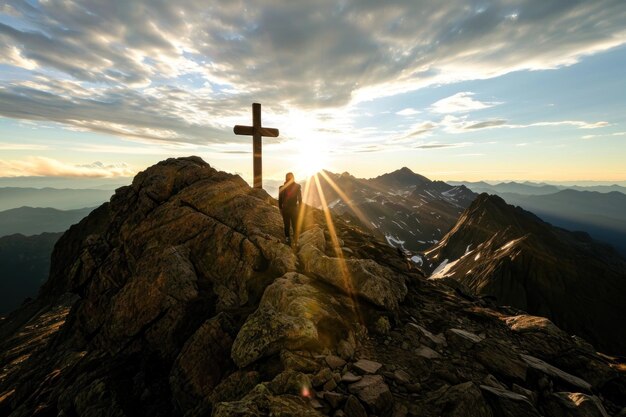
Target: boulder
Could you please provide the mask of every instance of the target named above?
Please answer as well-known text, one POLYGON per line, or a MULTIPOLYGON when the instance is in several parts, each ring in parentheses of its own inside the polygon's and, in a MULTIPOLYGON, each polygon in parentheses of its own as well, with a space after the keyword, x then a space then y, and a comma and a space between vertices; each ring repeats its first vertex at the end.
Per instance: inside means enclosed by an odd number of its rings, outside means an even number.
POLYGON ((360 402, 354 395, 350 395, 346 401, 343 410, 346 416, 353 417, 367 417, 367 413, 364 407, 360 402))
POLYGON ((382 364, 378 362, 365 359, 360 359, 351 366, 362 374, 375 374, 382 366, 382 364))
POLYGON ((374 414, 383 415, 390 412, 393 406, 393 397, 386 383, 381 375, 366 375, 360 380, 348 386, 349 392, 357 396, 374 414))
POLYGON ((305 273, 318 278, 335 287, 346 294, 354 294, 376 305, 391 311, 397 310, 399 304, 405 297, 407 290, 403 277, 395 273, 391 270, 370 259, 359 259, 353 258, 347 259, 330 257, 324 254, 325 244, 321 244, 320 231, 316 227, 302 234, 307 244, 302 244, 298 253, 305 273))
POLYGON ((331 344, 347 332, 346 326, 351 312, 342 307, 350 304, 340 295, 333 296, 316 288, 310 278, 297 273, 287 273, 267 287, 256 311, 249 316, 234 340, 231 356, 237 366, 244 367, 263 357, 275 354, 284 349, 297 350, 307 347, 319 348, 327 344, 331 344))

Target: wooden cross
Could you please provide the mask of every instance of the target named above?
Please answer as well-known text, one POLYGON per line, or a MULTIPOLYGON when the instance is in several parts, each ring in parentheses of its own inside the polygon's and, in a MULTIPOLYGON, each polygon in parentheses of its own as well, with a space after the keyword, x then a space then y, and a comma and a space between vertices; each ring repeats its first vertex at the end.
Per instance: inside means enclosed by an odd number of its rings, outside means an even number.
POLYGON ((253 136, 253 182, 254 188, 262 189, 262 137, 276 137, 280 134, 278 129, 262 127, 261 118, 261 104, 257 103, 252 103, 253 118, 253 122, 252 126, 246 126, 236 125, 233 130, 236 135, 249 135, 253 136))

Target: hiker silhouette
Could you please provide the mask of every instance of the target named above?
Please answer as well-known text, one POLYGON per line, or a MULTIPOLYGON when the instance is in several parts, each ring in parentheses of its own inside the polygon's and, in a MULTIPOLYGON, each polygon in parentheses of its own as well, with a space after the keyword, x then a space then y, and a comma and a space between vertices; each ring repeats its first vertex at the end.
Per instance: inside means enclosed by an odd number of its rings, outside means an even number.
POLYGON ((293 237, 294 243, 297 243, 298 235, 297 225, 299 208, 302 203, 301 186, 295 182, 294 174, 290 172, 286 174, 285 183, 279 188, 279 208, 283 218, 285 235, 287 244, 291 244, 290 229, 293 229, 293 237))

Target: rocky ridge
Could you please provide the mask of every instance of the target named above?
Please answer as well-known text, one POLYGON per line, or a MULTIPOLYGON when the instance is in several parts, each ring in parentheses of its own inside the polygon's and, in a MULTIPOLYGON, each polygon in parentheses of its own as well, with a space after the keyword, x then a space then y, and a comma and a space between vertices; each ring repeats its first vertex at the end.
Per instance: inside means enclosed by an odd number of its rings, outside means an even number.
POLYGON ((0 414, 14 416, 322 416, 520 416, 524 415, 573 416, 626 414, 626 377, 621 363, 596 353, 591 345, 560 330, 548 320, 499 307, 438 282, 429 282, 415 267, 410 270, 393 249, 338 217, 329 226, 320 212, 308 209, 299 246, 292 249, 281 242, 282 224, 275 202, 265 192, 251 189, 240 177, 216 171, 197 157, 166 160, 137 175, 131 186, 119 189, 111 200, 64 234, 55 248, 50 278, 37 299, 11 314, 1 324, 0 414))

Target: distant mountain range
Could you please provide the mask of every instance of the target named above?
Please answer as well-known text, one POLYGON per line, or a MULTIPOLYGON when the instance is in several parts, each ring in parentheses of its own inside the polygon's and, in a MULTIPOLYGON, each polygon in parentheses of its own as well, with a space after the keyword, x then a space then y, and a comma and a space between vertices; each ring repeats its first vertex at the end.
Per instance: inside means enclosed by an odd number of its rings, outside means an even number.
POLYGON ((85 208, 73 210, 60 210, 52 208, 45 208, 21 207, 4 211, 0 211, 0 236, 4 236, 19 233, 27 236, 38 234, 45 232, 62 232, 66 230, 73 224, 77 223, 91 212, 94 208, 85 208))
POLYGON ((323 198, 332 212, 338 215, 352 216, 373 233, 385 239, 390 245, 415 251, 425 249, 438 241, 455 223, 461 213, 477 195, 463 186, 453 186, 440 181, 434 181, 413 172, 406 167, 371 179, 356 178, 348 173, 337 174, 326 171, 318 175, 322 193, 312 180, 309 186, 303 185, 304 201, 315 207, 322 207, 323 198))
POLYGON ((542 183, 537 183, 528 181, 522 182, 504 182, 493 184, 488 183, 484 181, 475 182, 459 181, 447 181, 452 185, 463 185, 477 193, 485 192, 490 194, 509 193, 513 193, 525 195, 539 195, 552 194, 562 190, 593 191, 602 193, 617 192, 626 194, 626 187, 617 184, 609 185, 591 185, 587 186, 569 185, 557 185, 542 183))
POLYGON ((63 233, 45 233, 27 237, 21 234, 15 234, 8 236, 0 237, 0 315, 16 309, 28 297, 34 297, 42 283, 47 279, 50 267, 51 254, 56 243, 63 233))
POLYGON ((431 279, 454 279, 478 294, 495 296, 500 305, 510 305, 536 315, 547 317, 565 330, 583 337, 608 353, 626 352, 626 327, 617 325, 626 315, 624 296, 626 292, 626 260, 609 246, 593 240, 586 233, 566 231, 544 222, 531 213, 508 204, 497 196, 481 194, 463 214, 452 230, 432 249, 426 252, 427 268, 432 272, 431 279))
POLYGON ((26 206, 35 207, 49 207, 64 210, 71 210, 97 206, 109 200, 114 191, 106 189, 73 189, 39 188, 4 187, 0 189, 0 210, 4 210, 26 206))

